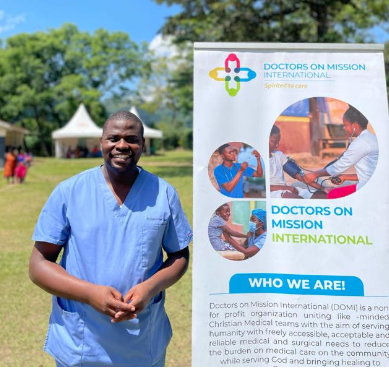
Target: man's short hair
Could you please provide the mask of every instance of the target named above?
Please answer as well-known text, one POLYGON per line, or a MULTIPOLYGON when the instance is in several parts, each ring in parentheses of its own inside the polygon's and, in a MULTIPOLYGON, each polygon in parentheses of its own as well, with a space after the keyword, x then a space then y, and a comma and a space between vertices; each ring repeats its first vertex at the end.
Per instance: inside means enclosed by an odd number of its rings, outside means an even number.
POLYGON ((231 145, 227 144, 224 144, 222 145, 218 148, 218 151, 221 156, 223 154, 225 149, 231 145))
POLYGON ((103 126, 103 135, 109 122, 116 120, 132 121, 139 125, 142 138, 143 138, 144 134, 144 127, 142 121, 134 114, 128 111, 123 110, 125 111, 119 111, 111 114, 106 121, 103 126))
POLYGON ((280 134, 280 130, 278 126, 274 125, 273 124, 270 135, 276 134, 280 134))
POLYGON ((351 105, 350 104, 348 110, 344 113, 343 118, 343 119, 348 121, 352 123, 356 123, 360 125, 363 129, 366 129, 368 124, 368 119, 358 110, 351 105))

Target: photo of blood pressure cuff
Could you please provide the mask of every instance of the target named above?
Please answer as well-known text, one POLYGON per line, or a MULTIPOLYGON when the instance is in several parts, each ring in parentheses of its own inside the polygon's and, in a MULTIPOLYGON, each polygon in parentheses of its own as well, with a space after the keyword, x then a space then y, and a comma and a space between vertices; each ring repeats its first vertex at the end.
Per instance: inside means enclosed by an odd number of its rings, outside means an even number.
POLYGON ((266 201, 243 201, 235 200, 220 205, 212 214, 208 226, 208 236, 210 244, 214 250, 221 256, 228 260, 237 261, 245 260, 255 256, 265 245, 267 234, 267 222, 266 201))
POLYGON ((212 154, 209 160, 208 173, 210 181, 216 190, 226 197, 233 198, 266 198, 265 168, 263 159, 260 154, 256 149, 245 143, 239 142, 228 142, 219 146, 212 154))
POLYGON ((351 195, 368 183, 375 170, 378 160, 378 141, 372 126, 366 115, 355 107, 343 101, 328 97, 313 97, 298 101, 287 108, 279 115, 271 128, 269 136, 269 174, 270 198, 315 199, 335 199, 351 195))

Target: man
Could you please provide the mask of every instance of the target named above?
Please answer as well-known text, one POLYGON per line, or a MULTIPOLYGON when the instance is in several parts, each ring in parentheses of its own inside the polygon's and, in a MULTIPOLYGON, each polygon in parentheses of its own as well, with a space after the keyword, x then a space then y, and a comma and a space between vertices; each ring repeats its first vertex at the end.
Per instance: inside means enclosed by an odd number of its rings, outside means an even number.
POLYGON ((247 240, 245 240, 243 246, 236 241, 228 234, 224 233, 227 242, 228 242, 238 251, 244 254, 246 259, 251 257, 257 254, 263 247, 266 240, 267 234, 267 228, 266 211, 261 209, 254 209, 251 214, 249 225, 249 231, 247 240))
POLYGON ((308 184, 314 182, 318 177, 327 176, 331 176, 333 183, 338 185, 346 181, 354 181, 359 183, 337 188, 331 190, 328 194, 328 198, 332 199, 346 196, 351 194, 365 185, 372 175, 376 167, 378 159, 378 142, 376 136, 367 130, 368 122, 367 118, 350 104, 348 110, 344 113, 343 120, 343 125, 346 132, 350 139, 355 138, 348 148, 340 158, 332 164, 320 170, 310 173, 306 173, 303 178, 304 182, 308 184), (353 166, 354 166, 356 173, 350 174, 343 173, 353 166))
POLYGON ((45 348, 55 359, 58 366, 163 366, 167 344, 171 337, 171 327, 164 309, 164 290, 175 283, 186 272, 189 256, 188 245, 191 240, 191 230, 181 207, 176 191, 168 183, 137 166, 144 145, 143 126, 138 117, 128 112, 119 112, 110 116, 104 126, 101 145, 104 161, 104 165, 81 173, 59 184, 46 203, 38 220, 33 237, 35 243, 30 262, 30 276, 33 282, 53 295, 53 307, 45 348), (63 255, 59 266, 55 261, 63 248, 63 255), (163 263, 162 246, 168 255, 163 263))
POLYGON ((262 177, 263 171, 260 156, 257 150, 253 150, 252 153, 257 159, 257 170, 248 167, 248 162, 236 163, 236 149, 228 144, 224 144, 217 149, 223 161, 222 163, 214 169, 214 176, 220 188, 220 192, 228 197, 237 198, 244 198, 243 185, 243 177, 246 176, 262 177))

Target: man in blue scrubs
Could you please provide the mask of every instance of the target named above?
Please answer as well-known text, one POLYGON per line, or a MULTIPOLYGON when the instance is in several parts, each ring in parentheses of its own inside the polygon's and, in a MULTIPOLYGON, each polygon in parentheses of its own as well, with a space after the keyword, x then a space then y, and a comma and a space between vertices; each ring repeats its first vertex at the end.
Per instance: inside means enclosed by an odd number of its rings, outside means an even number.
POLYGON ((59 184, 50 196, 41 213, 32 238, 36 241, 30 260, 30 277, 34 283, 53 295, 53 306, 44 350, 54 357, 58 366, 163 366, 167 346, 171 337, 171 326, 164 309, 164 290, 178 281, 187 269, 189 257, 188 245, 191 240, 192 233, 175 189, 165 181, 137 166, 144 144, 142 122, 133 114, 125 111, 116 113, 110 116, 104 126, 101 144, 104 161, 102 166, 85 171, 59 184), (63 255, 59 265, 55 263, 61 250, 63 255), (163 261, 163 248, 168 257, 163 261))
POLYGON ((217 149, 223 161, 222 163, 214 169, 214 176, 220 188, 220 192, 224 195, 234 198, 244 198, 243 185, 243 177, 246 176, 262 177, 263 171, 259 153, 255 150, 251 151, 257 160, 257 169, 255 170, 252 168, 248 167, 248 162, 236 163, 236 149, 228 144, 224 144, 217 149))

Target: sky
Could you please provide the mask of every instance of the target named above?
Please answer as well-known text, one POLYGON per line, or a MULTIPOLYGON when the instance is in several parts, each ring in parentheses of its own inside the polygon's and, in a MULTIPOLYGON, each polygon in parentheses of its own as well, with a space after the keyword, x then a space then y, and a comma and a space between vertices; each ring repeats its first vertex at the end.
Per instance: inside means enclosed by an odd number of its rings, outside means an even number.
MULTIPOLYGON (((180 12, 180 7, 176 5, 169 7, 165 5, 159 5, 151 0, 56 0, 0 0, 0 39, 4 39, 10 36, 23 32, 43 31, 52 28, 57 28, 67 21, 76 24, 80 30, 92 32, 98 28, 102 28, 112 31, 123 31, 129 34, 131 39, 138 43, 145 41, 149 42, 156 41, 155 46, 159 46, 159 40, 154 40, 167 17, 180 12)), ((389 34, 377 26, 373 31, 377 42, 384 42, 389 40, 389 34)))
POLYGON ((80 30, 92 32, 98 28, 102 28, 112 31, 123 31, 129 34, 131 39, 138 43, 145 41, 150 42, 157 36, 158 32, 163 25, 167 17, 180 12, 180 6, 173 6, 159 5, 151 0, 61 0, 57 1, 47 0, 0 0, 0 39, 5 39, 13 35, 24 32, 30 33, 38 31, 44 31, 50 28, 58 28, 64 23, 68 22, 76 24, 80 30))

